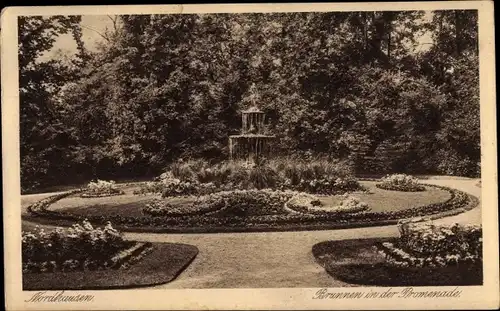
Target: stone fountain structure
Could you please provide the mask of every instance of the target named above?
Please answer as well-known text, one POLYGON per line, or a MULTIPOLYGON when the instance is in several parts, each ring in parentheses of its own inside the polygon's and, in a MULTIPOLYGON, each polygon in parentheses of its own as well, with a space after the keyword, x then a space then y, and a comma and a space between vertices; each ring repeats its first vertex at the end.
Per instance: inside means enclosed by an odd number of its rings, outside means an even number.
POLYGON ((252 85, 250 90, 251 94, 250 98, 254 106, 246 110, 242 111, 242 124, 241 133, 238 135, 233 135, 229 136, 229 150, 230 160, 245 160, 250 162, 254 162, 260 158, 269 156, 271 152, 271 141, 276 137, 272 135, 267 135, 265 124, 265 113, 258 108, 255 104, 256 99, 256 95, 254 91, 256 85, 252 85))

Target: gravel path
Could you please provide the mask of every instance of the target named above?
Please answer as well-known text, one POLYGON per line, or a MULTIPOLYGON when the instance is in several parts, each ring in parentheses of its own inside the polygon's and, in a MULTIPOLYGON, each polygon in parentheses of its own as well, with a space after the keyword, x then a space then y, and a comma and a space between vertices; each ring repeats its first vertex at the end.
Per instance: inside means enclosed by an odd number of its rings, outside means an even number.
MULTIPOLYGON (((285 232, 243 233, 192 234, 163 234, 141 233, 125 233, 125 238, 140 241, 185 243, 194 245, 199 248, 199 254, 189 267, 173 282, 160 286, 156 288, 262 288, 285 287, 337 287, 350 285, 334 279, 325 272, 323 268, 316 263, 311 252, 312 246, 317 243, 328 240, 386 237, 396 236, 398 231, 396 226, 378 227, 332 230, 285 232)), ((477 179, 459 179, 442 177, 425 180, 426 183, 446 186, 467 192, 479 198, 482 190, 477 185, 477 179)), ((437 220, 436 223, 481 223, 481 210, 480 206, 461 214, 437 220)), ((29 202, 41 199, 43 195, 23 196, 23 207, 29 202)))

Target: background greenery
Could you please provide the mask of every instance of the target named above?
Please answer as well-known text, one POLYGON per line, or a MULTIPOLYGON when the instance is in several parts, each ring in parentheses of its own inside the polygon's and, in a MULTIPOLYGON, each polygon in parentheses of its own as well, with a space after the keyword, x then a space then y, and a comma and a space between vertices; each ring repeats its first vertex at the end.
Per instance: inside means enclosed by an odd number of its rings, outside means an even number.
POLYGON ((434 11, 431 19, 426 19, 421 11, 306 13, 172 15, 126 15, 118 17, 114 28, 106 32, 104 41, 94 52, 87 49, 83 41, 79 16, 19 17, 19 49, 21 117, 21 174, 23 191, 56 184, 86 181, 92 178, 134 178, 157 174, 168 164, 180 158, 204 158, 216 161, 228 158, 228 135, 238 133, 240 126, 240 110, 248 106, 249 88, 255 82, 260 107, 267 113, 270 128, 279 138, 275 153, 323 156, 349 160, 358 173, 435 173, 472 176, 479 175, 480 147, 477 11, 434 11), (41 61, 39 56, 52 48, 57 36, 70 32, 79 46, 76 56, 41 61), (433 43, 425 49, 416 49, 421 33, 429 33, 433 43))

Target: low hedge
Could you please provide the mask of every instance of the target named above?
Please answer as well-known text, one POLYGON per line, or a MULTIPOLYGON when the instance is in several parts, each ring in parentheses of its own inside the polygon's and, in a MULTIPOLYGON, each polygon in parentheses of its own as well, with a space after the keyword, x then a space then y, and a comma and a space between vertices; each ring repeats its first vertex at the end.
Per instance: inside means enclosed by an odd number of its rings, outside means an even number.
MULTIPOLYGON (((79 221, 87 218, 94 223, 105 223, 109 220, 118 227, 127 230, 170 232, 206 232, 229 231, 267 231, 276 229, 281 230, 295 230, 320 228, 324 229, 331 228, 343 228, 359 226, 384 225, 395 224, 400 219, 404 219, 432 215, 441 215, 445 216, 457 213, 476 206, 478 202, 477 198, 457 190, 441 186, 425 185, 449 191, 451 195, 449 199, 443 202, 396 211, 380 212, 374 212, 366 211, 358 213, 336 213, 320 212, 313 214, 288 214, 240 216, 236 215, 215 217, 208 217, 204 215, 192 215, 173 217, 168 216, 162 217, 153 217, 149 216, 131 217, 122 215, 102 216, 90 216, 76 215, 69 212, 48 210, 48 206, 57 200, 56 196, 47 199, 44 204, 36 203, 37 208, 29 207, 30 215, 48 221, 79 221)), ((71 194, 63 194, 60 198, 71 194)))
POLYGON ((120 190, 116 189, 116 190, 100 193, 90 192, 83 192, 80 196, 80 197, 85 198, 96 198, 105 197, 116 196, 125 194, 126 193, 122 190, 120 190))

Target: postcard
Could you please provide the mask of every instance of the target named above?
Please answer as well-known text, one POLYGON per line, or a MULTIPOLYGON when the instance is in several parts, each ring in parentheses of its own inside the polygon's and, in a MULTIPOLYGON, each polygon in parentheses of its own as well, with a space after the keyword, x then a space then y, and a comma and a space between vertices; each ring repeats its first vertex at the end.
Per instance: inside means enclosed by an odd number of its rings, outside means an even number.
POLYGON ((446 1, 438 2, 360 3, 151 5, 30 7, 8 7, 1 15, 3 195, 6 310, 175 310, 496 309, 500 306, 499 271, 496 110, 493 4, 487 1, 446 1))

